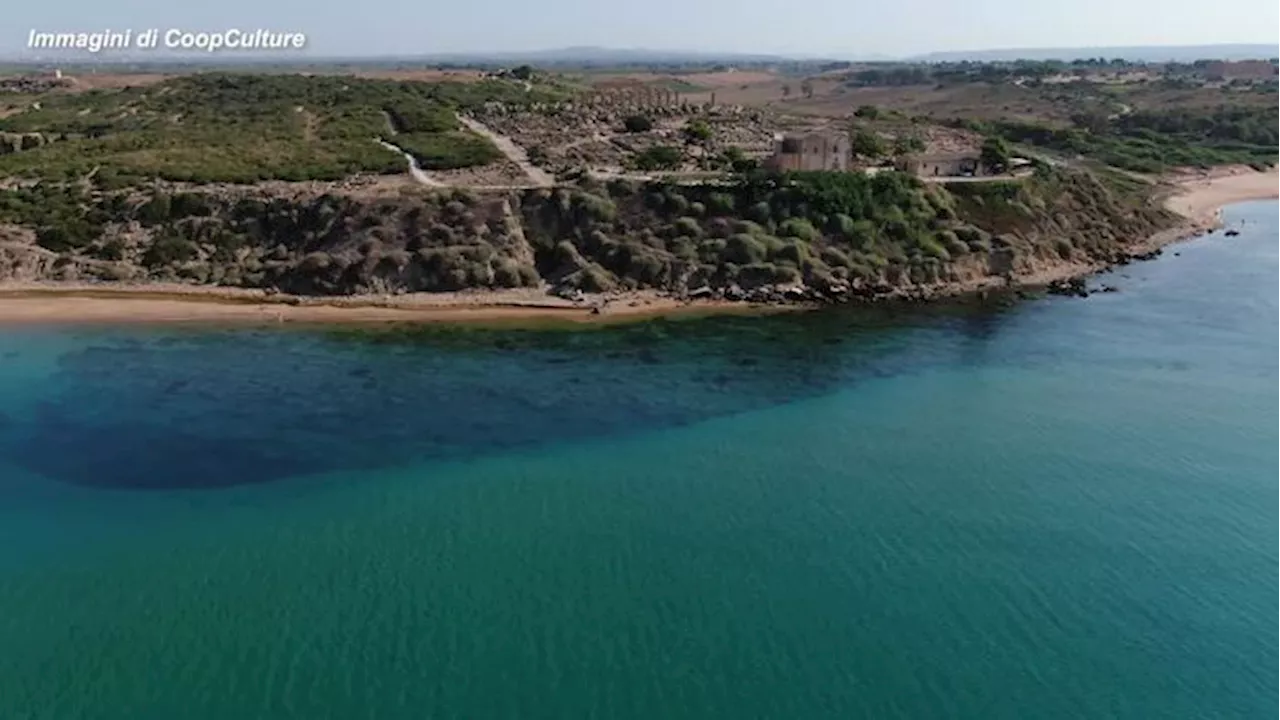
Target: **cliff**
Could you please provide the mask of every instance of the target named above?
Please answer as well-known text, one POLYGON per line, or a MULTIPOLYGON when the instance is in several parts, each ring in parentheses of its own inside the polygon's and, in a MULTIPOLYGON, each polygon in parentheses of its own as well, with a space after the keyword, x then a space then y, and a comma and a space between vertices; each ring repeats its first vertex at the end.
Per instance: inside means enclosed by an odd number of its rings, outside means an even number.
POLYGON ((1019 279, 1057 264, 1087 265, 1116 261, 1154 232, 1173 223, 1175 217, 1151 202, 1149 188, 1122 176, 1046 168, 1026 180, 930 186, 895 172, 876 176, 822 173, 754 177, 723 186, 683 186, 619 182, 501 193, 413 190, 385 196, 360 196, 333 191, 275 193, 256 186, 104 192, 78 186, 41 184, 0 191, 0 280, 170 282, 272 289, 296 295, 347 295, 538 287, 560 292, 656 289, 678 293, 720 293, 735 299, 776 299, 782 290, 830 297, 941 293, 981 278, 1019 279))

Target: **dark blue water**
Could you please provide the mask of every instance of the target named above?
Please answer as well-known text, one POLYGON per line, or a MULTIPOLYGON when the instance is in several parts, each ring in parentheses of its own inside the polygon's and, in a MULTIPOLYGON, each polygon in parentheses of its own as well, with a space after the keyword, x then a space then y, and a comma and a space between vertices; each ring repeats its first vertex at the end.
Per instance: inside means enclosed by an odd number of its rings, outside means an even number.
POLYGON ((1277 210, 1274 201, 1231 208, 1243 235, 1200 239, 1105 278, 1122 292, 998 307, 673 320, 591 330, 443 328, 359 331, 138 328, 5 328, 0 345, 0 718, 804 717, 1269 717, 1276 694, 1276 494, 1277 210))

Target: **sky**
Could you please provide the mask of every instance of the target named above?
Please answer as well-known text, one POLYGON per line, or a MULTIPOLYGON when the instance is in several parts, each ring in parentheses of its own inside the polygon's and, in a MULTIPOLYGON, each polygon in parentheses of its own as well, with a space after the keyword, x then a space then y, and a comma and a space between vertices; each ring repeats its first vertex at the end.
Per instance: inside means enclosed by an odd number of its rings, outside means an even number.
POLYGON ((74 32, 152 28, 209 31, 256 28, 306 33, 309 52, 320 55, 385 55, 538 50, 574 46, 757 53, 832 57, 903 56, 934 51, 1017 48, 1258 43, 1277 44, 1280 7, 1276 0, 791 0, 407 0, 216 0, 196 3, 185 0, 60 0, 7 3, 0 35, 0 52, 9 54, 25 50, 29 31, 74 32))

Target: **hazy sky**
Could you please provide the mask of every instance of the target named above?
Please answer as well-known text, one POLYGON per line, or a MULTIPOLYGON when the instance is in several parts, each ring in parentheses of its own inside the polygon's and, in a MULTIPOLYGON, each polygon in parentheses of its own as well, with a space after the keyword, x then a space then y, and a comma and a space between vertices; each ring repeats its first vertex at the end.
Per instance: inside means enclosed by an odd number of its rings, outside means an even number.
POLYGON ((544 49, 581 45, 843 56, 877 54, 904 55, 931 51, 1040 47, 1248 43, 1277 43, 1280 13, 1278 0, 866 0, 513 0, 205 0, 59 0, 5 3, 0 50, 11 52, 25 49, 28 31, 87 31, 151 27, 208 30, 259 28, 307 33, 310 51, 323 55, 388 54, 544 49))

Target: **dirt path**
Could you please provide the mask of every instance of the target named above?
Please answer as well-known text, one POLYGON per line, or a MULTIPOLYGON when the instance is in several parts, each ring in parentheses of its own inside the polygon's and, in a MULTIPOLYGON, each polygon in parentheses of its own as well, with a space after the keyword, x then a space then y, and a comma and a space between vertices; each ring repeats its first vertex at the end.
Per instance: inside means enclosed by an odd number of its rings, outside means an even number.
POLYGON ((407 160, 408 166, 408 172, 413 179, 420 184, 431 187, 447 187, 444 183, 437 181, 420 168, 416 159, 410 154, 399 147, 379 137, 376 142, 388 149, 401 154, 407 160))
POLYGON ((1010 181, 1020 181, 1025 180, 1029 175, 1000 175, 978 176, 923 176, 919 178, 922 182, 933 183, 949 184, 960 183, 976 183, 1010 181))
POLYGON ((518 165, 534 184, 540 187, 550 187, 554 185, 554 179, 550 174, 532 164, 529 160, 525 151, 508 138, 498 134, 472 118, 459 115, 459 119, 468 129, 487 138, 510 160, 518 165))
POLYGON ((317 128, 319 123, 318 119, 313 113, 301 106, 299 106, 294 110, 299 113, 302 119, 302 134, 304 142, 315 142, 317 139, 317 128))

